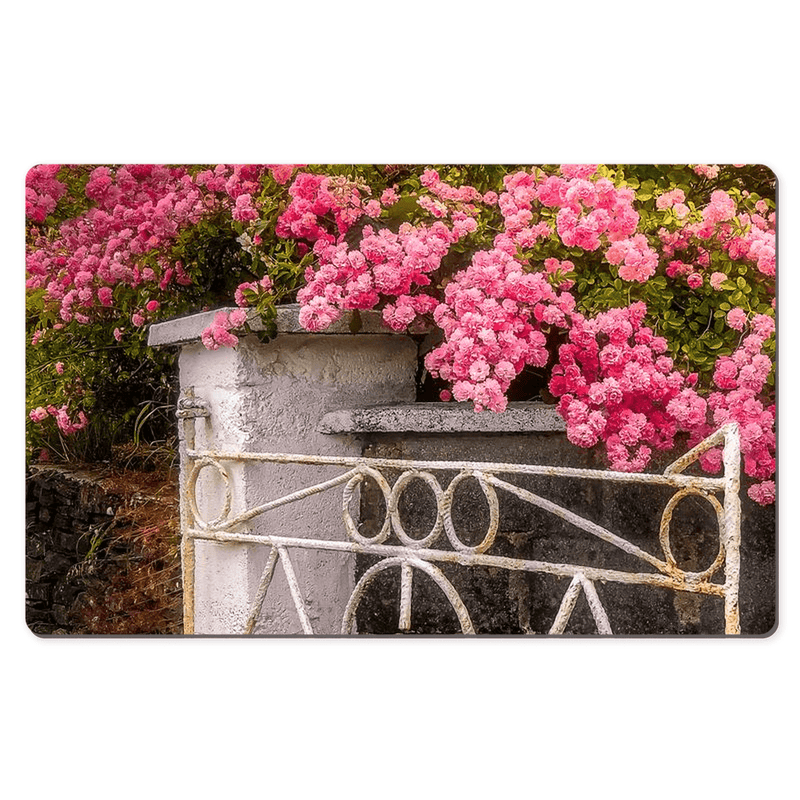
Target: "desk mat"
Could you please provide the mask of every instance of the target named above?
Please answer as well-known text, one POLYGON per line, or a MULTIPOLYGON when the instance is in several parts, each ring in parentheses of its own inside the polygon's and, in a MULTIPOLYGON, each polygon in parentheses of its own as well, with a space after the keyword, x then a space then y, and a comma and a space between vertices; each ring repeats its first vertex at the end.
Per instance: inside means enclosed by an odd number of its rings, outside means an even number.
POLYGON ((775 391, 776 175, 759 165, 221 165, 39 165, 26 177, 27 377, 26 498, 26 622, 36 635, 289 636, 473 635, 766 636, 776 628, 775 391))

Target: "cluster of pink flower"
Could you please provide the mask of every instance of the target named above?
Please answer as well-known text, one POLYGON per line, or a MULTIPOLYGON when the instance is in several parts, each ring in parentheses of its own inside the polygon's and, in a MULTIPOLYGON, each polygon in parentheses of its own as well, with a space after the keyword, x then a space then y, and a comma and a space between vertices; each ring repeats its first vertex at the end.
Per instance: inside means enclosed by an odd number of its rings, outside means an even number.
POLYGON ((714 382, 718 390, 708 396, 708 406, 713 415, 713 428, 734 421, 739 424, 745 473, 762 481, 750 487, 747 494, 758 503, 770 503, 774 501, 774 481, 770 480, 775 470, 775 403, 765 406, 760 398, 772 366, 772 361, 763 351, 765 343, 775 333, 774 319, 765 315, 755 315, 750 321, 750 332, 730 357, 721 357, 715 365, 714 382))
POLYGON ((645 236, 639 233, 631 238, 613 242, 606 252, 606 258, 609 263, 619 267, 619 277, 625 280, 643 283, 655 274, 658 263, 658 254, 649 245, 645 236))
POLYGON ((717 190, 712 193, 709 204, 703 209, 702 214, 703 220, 707 223, 717 223, 732 219, 735 215, 736 209, 736 205, 733 199, 727 192, 721 190, 717 190))
POLYGON ((656 199, 656 208, 659 210, 664 210, 672 208, 678 219, 683 219, 687 217, 690 212, 689 208, 684 202, 686 198, 684 191, 678 188, 668 192, 663 193, 656 199))
POLYGON ((270 277, 266 275, 259 281, 247 282, 240 284, 235 291, 235 303, 240 307, 230 312, 221 311, 216 314, 211 324, 201 332, 201 340, 207 349, 215 350, 221 347, 235 347, 240 339, 231 331, 243 327, 247 321, 247 313, 244 309, 252 305, 247 295, 256 300, 259 296, 270 293, 273 287, 270 277))
MULTIPOLYGON (((693 446, 721 425, 734 420, 740 425, 746 474, 764 481, 750 488, 749 495, 758 502, 772 502, 774 482, 765 480, 775 472, 775 405, 765 406, 759 398, 770 372, 772 360, 761 350, 774 331, 774 321, 766 315, 755 315, 750 323, 751 332, 732 356, 718 359, 713 376, 717 390, 706 399, 696 390, 697 374, 685 376, 673 368, 673 360, 666 355, 667 342, 642 324, 647 309, 640 302, 623 309, 614 309, 589 320, 573 314, 568 343, 560 348, 558 365, 554 366, 549 390, 560 399, 558 407, 567 424, 568 440, 582 447, 590 447, 604 440, 612 469, 623 471, 640 471, 649 463, 653 449, 671 450, 677 433, 689 433, 688 446, 693 446)), ((721 467, 721 452, 717 447, 701 456, 700 463, 706 471, 716 471, 721 467)))
MULTIPOLYGON (((91 323, 104 309, 114 306, 114 290, 119 284, 134 288, 147 286, 145 307, 134 310, 131 320, 134 326, 142 326, 158 306, 157 297, 169 291, 173 283, 187 285, 192 282, 179 260, 173 264, 160 257, 155 267, 141 267, 138 262, 143 254, 158 253, 171 244, 181 231, 223 208, 229 209, 233 219, 246 222, 258 219, 259 213, 254 199, 260 191, 260 177, 268 168, 277 182, 285 183, 294 172, 295 165, 221 165, 198 173, 194 178, 184 169, 153 165, 127 165, 113 171, 107 167, 98 167, 92 171, 84 192, 95 204, 86 213, 61 225, 59 237, 51 241, 39 240, 29 250, 26 260, 28 289, 45 288, 46 300, 57 304, 63 322, 91 323)), ((37 206, 29 192, 29 216, 35 220, 45 198, 49 198, 48 210, 64 187, 55 179, 59 166, 33 168, 28 175, 28 189, 37 193, 37 206)))
POLYGON ((208 350, 217 350, 220 346, 227 347, 235 347, 240 340, 231 330, 243 327, 247 319, 247 312, 240 308, 229 312, 223 311, 217 312, 211 325, 204 329, 201 335, 201 341, 208 350))
POLYGON ((37 223, 42 223, 46 218, 56 207, 58 201, 66 191, 66 186, 56 178, 61 165, 40 165, 30 169, 26 177, 26 217, 37 223))
MULTIPOLYGON (((775 213, 771 213, 766 217, 761 215, 767 211, 766 202, 759 200, 756 206, 761 213, 736 215, 736 203, 728 193, 718 190, 712 193, 709 204, 701 210, 702 222, 689 223, 674 231, 662 228, 657 232, 662 245, 661 252, 664 257, 672 258, 676 252, 695 251, 694 264, 688 264, 674 260, 669 263, 666 271, 669 278, 678 275, 695 275, 688 283, 695 289, 704 283, 700 270, 710 265, 710 253, 703 245, 710 245, 715 242, 735 261, 745 260, 755 265, 760 272, 770 277, 774 277, 776 268, 775 213), (745 233, 736 233, 733 226, 734 217, 745 233)), ((719 271, 710 276, 711 287, 718 290, 727 276, 719 271)))
MULTIPOLYGON (((542 326, 567 326, 567 315, 574 310, 574 298, 567 292, 557 293, 549 284, 544 272, 524 272, 521 263, 502 250, 476 252, 467 270, 458 273, 445 289, 445 301, 434 310, 434 319, 444 333, 445 341, 426 356, 425 367, 433 374, 453 384, 453 398, 459 401, 471 399, 477 412, 485 408, 501 412, 507 405, 506 393, 511 382, 527 364, 539 367, 545 366, 549 357, 542 326)), ((450 399, 449 391, 442 399, 450 399)))
MULTIPOLYGON (((431 314, 438 300, 418 290, 431 284, 430 275, 436 271, 452 245, 476 230, 475 205, 484 199, 478 191, 468 186, 454 187, 441 180, 435 169, 423 171, 420 184, 432 194, 417 196, 418 205, 435 219, 431 224, 403 223, 397 232, 377 225, 364 225, 359 243, 352 247, 342 236, 364 215, 376 220, 384 209, 400 199, 395 188, 386 188, 379 199, 370 198, 369 188, 340 177, 327 177, 300 172, 290 188, 291 203, 278 220, 276 232, 279 236, 304 239, 312 244, 318 267, 306 270, 306 284, 297 295, 301 304, 300 323, 309 330, 318 331, 334 323, 346 309, 372 309, 384 299, 383 318, 396 331, 414 324, 417 317, 431 314), (325 225, 324 215, 333 216, 336 234, 325 225)), ((487 199, 496 202, 496 195, 487 199)))
POLYGON ((504 232, 495 239, 494 245, 513 254, 517 247, 532 247, 538 240, 550 238, 553 230, 545 220, 534 221, 535 201, 544 207, 558 209, 556 217, 556 231, 564 245, 592 252, 605 245, 608 262, 620 266, 619 275, 626 280, 644 282, 654 274, 659 258, 642 235, 634 236, 640 216, 633 206, 635 194, 631 188, 618 188, 607 178, 601 177, 592 182, 596 166, 564 165, 561 170, 563 177, 551 175, 538 180, 533 173, 519 172, 504 178, 505 191, 500 195, 498 203, 505 222, 504 232))
POLYGON ((153 293, 166 290, 173 281, 186 284, 190 281, 179 262, 172 266, 164 264, 158 269, 138 267, 138 259, 142 254, 158 248, 173 239, 183 227, 196 223, 210 206, 185 170, 147 165, 119 167, 114 175, 107 167, 98 167, 92 172, 86 187, 86 195, 96 203, 88 212, 61 225, 59 237, 51 241, 41 241, 29 250, 26 261, 29 288, 45 288, 46 299, 59 305, 60 318, 66 323, 73 319, 84 324, 91 322, 98 312, 113 305, 113 289, 121 283, 136 288, 143 284, 151 284, 153 293))
POLYGON ((715 179, 719 173, 719 165, 694 165, 693 170, 697 175, 711 179, 715 179))
POLYGON ((304 239, 311 242, 321 241, 331 243, 348 230, 365 212, 365 206, 369 204, 370 217, 380 212, 380 202, 366 199, 370 194, 370 187, 349 180, 344 176, 327 176, 302 172, 296 176, 289 189, 292 200, 277 221, 275 233, 282 238, 304 239), (336 233, 331 232, 322 217, 333 216, 336 233))
POLYGON ((458 232, 439 220, 428 226, 403 223, 396 234, 387 228, 377 230, 365 225, 358 248, 352 248, 345 242, 332 244, 320 239, 313 246, 319 265, 317 269, 309 268, 306 275, 306 284, 298 293, 298 301, 302 304, 301 323, 310 330, 320 330, 339 318, 343 309, 372 309, 383 297, 394 300, 384 307, 383 318, 394 329, 401 330, 411 324, 418 314, 430 314, 437 300, 424 294, 411 293, 432 283, 429 275, 437 270, 452 244, 458 240, 458 232))
POLYGON ((558 408, 567 423, 567 434, 570 441, 581 447, 590 447, 604 441, 612 469, 620 471, 640 471, 649 463, 653 449, 670 449, 679 427, 666 406, 685 388, 696 380, 696 375, 687 378, 673 368, 673 360, 666 355, 667 341, 642 324, 647 309, 643 303, 636 303, 626 308, 613 309, 589 319, 573 314, 568 343, 560 346, 558 364, 553 367, 549 390, 559 399, 558 408))
POLYGON ((271 278, 266 274, 260 281, 246 282, 239 285, 235 291, 234 299, 238 307, 245 308, 251 305, 245 293, 253 292, 257 295, 270 293, 273 287, 271 278))
POLYGON ((71 419, 66 403, 59 408, 52 405, 45 407, 39 407, 32 410, 29 414, 30 419, 37 423, 41 423, 50 416, 54 417, 59 430, 66 435, 72 434, 86 427, 88 423, 88 419, 83 411, 79 411, 75 420, 71 419))

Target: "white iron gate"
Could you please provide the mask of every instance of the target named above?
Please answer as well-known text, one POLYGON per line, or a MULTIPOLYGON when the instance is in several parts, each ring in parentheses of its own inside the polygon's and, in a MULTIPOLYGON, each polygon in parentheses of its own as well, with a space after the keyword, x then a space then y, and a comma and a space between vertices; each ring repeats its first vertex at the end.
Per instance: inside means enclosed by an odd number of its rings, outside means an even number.
POLYGON ((546 466, 495 463, 405 460, 270 453, 221 452, 195 449, 194 417, 209 416, 204 402, 190 397, 182 399, 178 414, 184 419, 187 468, 182 487, 183 510, 182 529, 185 633, 193 633, 196 540, 264 546, 270 550, 244 629, 230 633, 253 633, 276 568, 280 562, 303 630, 308 635, 314 632, 289 553, 298 549, 374 555, 381 558, 357 582, 342 616, 341 633, 354 633, 356 610, 368 585, 383 569, 400 569, 399 630, 410 630, 413 570, 426 573, 443 591, 458 618, 463 634, 475 633, 466 604, 437 564, 457 564, 465 567, 482 566, 572 578, 549 632, 563 633, 581 592, 585 595, 599 633, 612 634, 611 623, 594 587, 596 581, 649 586, 723 598, 725 633, 740 634, 739 611, 740 531, 740 443, 736 423, 725 425, 657 475, 546 466), (498 476, 536 475, 672 487, 675 491, 663 511, 659 533, 661 555, 655 555, 580 515, 498 476), (507 557, 489 553, 499 527, 498 488, 546 511, 641 560, 651 571, 633 572, 507 557), (228 469, 232 463, 255 463, 325 465, 344 469, 338 476, 234 514, 233 483, 228 469), (242 527, 260 514, 342 486, 342 520, 348 539, 301 538, 274 534, 258 535, 242 532, 242 527), (719 552, 712 564, 702 572, 688 572, 678 567, 670 546, 670 523, 675 506, 688 494, 704 498, 715 510, 719 529, 719 552), (489 524, 482 541, 474 547, 461 541, 451 518, 456 488, 469 477, 478 481, 489 507, 489 524), (428 484, 436 500, 436 521, 424 538, 411 538, 403 527, 397 505, 408 483, 418 479, 428 484), (370 538, 360 534, 350 509, 357 488, 367 477, 373 480, 383 494, 386 510, 379 532, 370 538), (197 481, 202 469, 214 469, 221 478, 225 495, 222 510, 215 519, 204 519, 197 505, 197 481), (723 446, 723 475, 716 478, 683 474, 705 450, 723 446), (444 489, 435 473, 456 471, 455 476, 444 489), (391 486, 382 470, 403 471, 391 486), (435 548, 444 537, 453 549, 435 548), (401 544, 385 544, 393 533, 401 544), (723 582, 711 580, 722 570, 723 582))

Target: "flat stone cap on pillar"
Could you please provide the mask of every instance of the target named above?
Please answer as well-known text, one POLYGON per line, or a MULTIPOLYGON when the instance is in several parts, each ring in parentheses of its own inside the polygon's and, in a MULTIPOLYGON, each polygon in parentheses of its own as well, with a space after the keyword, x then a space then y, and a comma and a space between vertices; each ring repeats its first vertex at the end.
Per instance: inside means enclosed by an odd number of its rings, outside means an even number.
MULTIPOLYGON (((199 340, 203 331, 212 324, 215 317, 220 311, 229 312, 236 310, 235 307, 227 307, 182 317, 151 325, 149 330, 148 343, 152 347, 185 344, 199 340)), ((299 324, 299 304, 288 304, 277 307, 276 325, 279 334, 312 334, 299 324)), ((360 321, 359 334, 390 334, 397 333, 384 324, 381 313, 373 311, 359 311, 360 321)), ((324 334, 345 334, 352 335, 353 312, 346 312, 341 318, 319 333, 324 334)), ((265 329, 258 314, 253 308, 248 313, 248 325, 252 331, 261 331, 265 329)))
POLYGON ((540 402, 520 402, 510 403, 505 411, 498 413, 487 411, 476 413, 470 403, 420 403, 376 406, 338 410, 328 413, 321 419, 317 429, 321 433, 332 434, 355 433, 404 433, 409 432, 446 434, 461 433, 512 434, 527 432, 561 432, 565 430, 565 422, 554 407, 540 402))

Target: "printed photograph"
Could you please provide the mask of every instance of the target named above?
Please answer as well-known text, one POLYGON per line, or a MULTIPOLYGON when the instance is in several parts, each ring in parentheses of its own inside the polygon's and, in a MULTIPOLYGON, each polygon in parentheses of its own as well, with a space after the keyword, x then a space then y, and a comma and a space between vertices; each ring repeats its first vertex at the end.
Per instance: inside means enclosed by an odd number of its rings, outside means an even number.
POLYGON ((760 164, 345 165, 271 164, 42 164, 28 170, 25 189, 26 329, 25 616, 35 636, 237 636, 768 637, 778 627, 776 547, 776 271, 777 175, 760 164))

